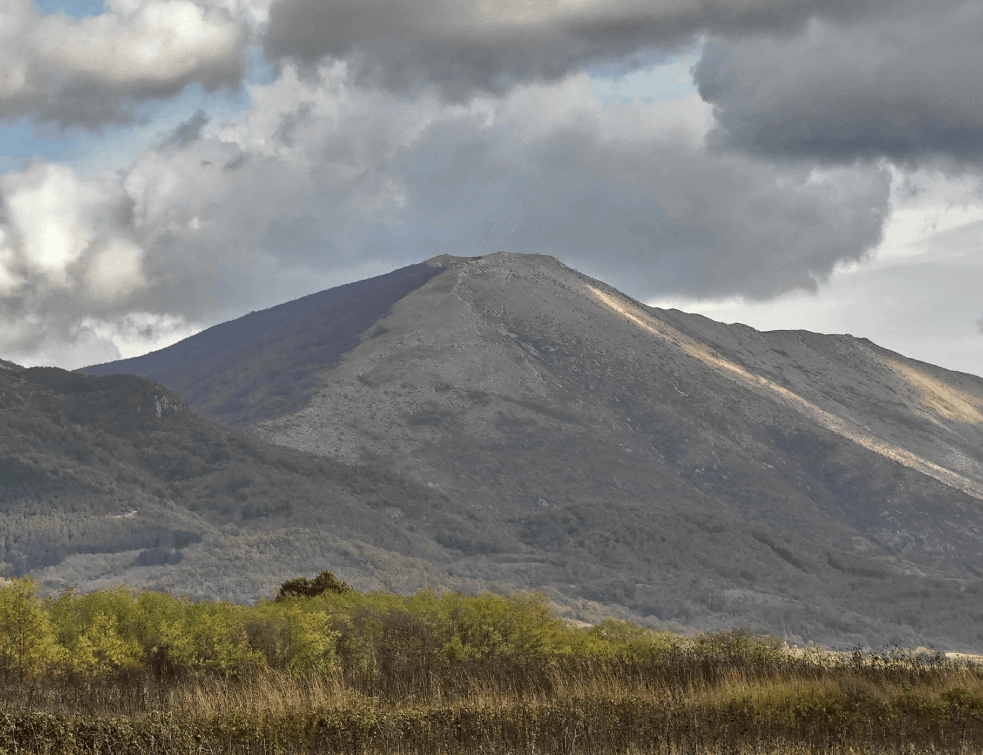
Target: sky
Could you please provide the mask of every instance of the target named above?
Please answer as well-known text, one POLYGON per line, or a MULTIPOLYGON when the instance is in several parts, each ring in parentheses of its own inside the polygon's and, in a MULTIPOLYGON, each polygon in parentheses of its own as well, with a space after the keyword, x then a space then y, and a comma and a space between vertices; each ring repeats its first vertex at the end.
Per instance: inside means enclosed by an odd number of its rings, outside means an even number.
POLYGON ((201 0, 0 0, 0 357, 23 364, 71 368, 144 354, 236 316, 441 254, 475 256, 501 250, 550 254, 640 300, 755 327, 854 334, 918 359, 983 376, 983 44, 983 2, 887 0, 201 0))

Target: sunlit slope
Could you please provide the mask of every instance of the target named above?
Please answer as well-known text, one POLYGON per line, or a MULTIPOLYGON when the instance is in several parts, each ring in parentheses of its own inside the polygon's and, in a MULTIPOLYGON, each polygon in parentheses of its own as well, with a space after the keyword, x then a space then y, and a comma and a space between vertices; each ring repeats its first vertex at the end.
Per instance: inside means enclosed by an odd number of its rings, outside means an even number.
MULTIPOLYGON (((908 433, 884 425, 882 412, 872 409, 874 401, 850 401, 848 397, 857 395, 856 390, 849 391, 845 402, 830 398, 829 383, 824 384, 827 390, 817 390, 815 374, 809 375, 809 369, 796 364, 797 373, 813 378, 797 392, 720 355, 706 345, 685 335, 634 303, 590 287, 592 294, 600 301, 645 331, 709 366, 720 374, 749 389, 789 406, 817 424, 861 446, 964 492, 979 500, 983 500, 983 485, 975 479, 955 472, 879 435, 901 438, 901 442, 912 447, 925 446, 931 455, 943 461, 952 461, 953 451, 941 452, 937 443, 920 443, 908 433), (817 394, 815 402, 805 398, 803 394, 817 394), (868 426, 867 422, 881 426, 879 433, 868 426)), ((983 424, 980 408, 983 401, 966 390, 933 377, 926 371, 896 356, 878 355, 858 344, 850 367, 839 366, 838 381, 845 390, 847 380, 870 372, 869 365, 883 366, 878 393, 882 395, 885 387, 894 395, 903 390, 910 400, 904 406, 911 413, 928 419, 939 427, 952 433, 952 425, 959 424, 963 430, 979 431, 983 424)), ((978 475, 981 471, 979 462, 959 454, 956 466, 978 475)), ((828 368, 832 366, 823 355, 812 351, 810 361, 824 362, 828 368)))
POLYGON ((802 331, 775 331, 762 333, 741 325, 728 326, 697 315, 646 308, 649 314, 683 333, 723 358, 819 407, 833 417, 856 442, 879 445, 886 453, 908 458, 909 462, 979 497, 983 474, 983 378, 952 371, 901 356, 880 347, 866 339, 843 335, 829 336, 802 331))

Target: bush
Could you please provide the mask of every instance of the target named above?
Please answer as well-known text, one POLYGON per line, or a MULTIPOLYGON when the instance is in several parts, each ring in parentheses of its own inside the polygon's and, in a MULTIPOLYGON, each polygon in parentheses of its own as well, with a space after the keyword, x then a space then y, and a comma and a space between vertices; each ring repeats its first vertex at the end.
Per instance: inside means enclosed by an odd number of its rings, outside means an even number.
POLYGON ((68 590, 48 605, 48 612, 59 643, 66 652, 66 663, 72 671, 98 675, 126 667, 141 666, 145 658, 145 652, 136 635, 135 620, 138 608, 134 596, 124 587, 110 591, 99 591, 79 596, 68 590))
POLYGON ((276 598, 278 602, 290 597, 298 597, 313 598, 326 592, 340 594, 352 593, 355 591, 348 584, 340 580, 330 571, 322 571, 317 577, 312 580, 302 577, 286 581, 280 587, 276 598))

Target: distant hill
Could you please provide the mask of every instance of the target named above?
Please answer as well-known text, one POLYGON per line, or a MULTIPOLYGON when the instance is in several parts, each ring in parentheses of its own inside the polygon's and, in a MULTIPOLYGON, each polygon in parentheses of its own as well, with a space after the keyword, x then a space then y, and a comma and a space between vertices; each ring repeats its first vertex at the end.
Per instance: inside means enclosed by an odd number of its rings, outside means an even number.
MULTIPOLYGON (((980 598, 983 569, 983 380, 907 359, 859 338, 788 331, 765 333, 671 310, 651 309, 549 257, 500 253, 480 258, 435 257, 421 276, 343 330, 345 346, 320 363, 283 344, 306 342, 314 328, 284 328, 205 368, 172 361, 165 372, 146 372, 182 395, 192 406, 278 444, 366 470, 382 469, 439 495, 452 526, 432 526, 428 506, 403 505, 394 496, 386 506, 394 528, 432 538, 449 560, 441 573, 547 589, 570 600, 590 599, 643 616, 709 628, 749 622, 791 638, 842 645, 945 643, 950 648, 983 649, 980 598)), ((340 520, 362 541, 394 547, 365 533, 356 520, 340 520)), ((329 339, 333 330, 325 318, 316 339, 329 339)), ((98 368, 104 372, 128 369, 118 362, 98 368)))

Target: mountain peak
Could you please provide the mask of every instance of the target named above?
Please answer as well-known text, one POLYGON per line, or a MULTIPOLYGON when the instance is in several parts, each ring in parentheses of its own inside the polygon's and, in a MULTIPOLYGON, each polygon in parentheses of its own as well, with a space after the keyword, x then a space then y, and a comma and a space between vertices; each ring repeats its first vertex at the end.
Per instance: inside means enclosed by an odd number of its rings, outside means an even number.
MULTIPOLYGON (((480 257, 441 256, 382 278, 315 311, 203 367, 156 377, 207 414, 248 426, 251 433, 268 441, 366 469, 380 466, 442 498, 438 543, 458 556, 460 568, 626 607, 638 613, 707 626, 774 613, 802 629, 813 623, 810 601, 844 610, 848 580, 868 580, 849 610, 861 617, 837 638, 886 637, 903 624, 904 579, 973 580, 983 571, 983 380, 910 360, 861 339, 796 331, 763 332, 645 305, 549 257, 500 252, 480 257)), ((407 509, 392 499, 384 509, 408 527, 431 527, 434 511, 407 509)))
POLYGON ((313 387, 313 373, 338 362, 346 352, 360 343, 360 334, 388 312, 392 304, 443 271, 441 267, 420 263, 381 276, 336 287, 217 325, 165 349, 136 358, 83 368, 80 372, 101 375, 124 372, 149 377, 169 385, 205 413, 234 424, 283 413, 304 404, 313 387), (220 375, 236 375, 232 385, 220 375))
POLYGON ((563 263, 555 257, 549 255, 530 253, 521 253, 501 250, 496 252, 484 255, 471 257, 456 256, 446 254, 427 259, 426 264, 444 267, 455 265, 471 265, 481 267, 488 267, 514 265, 518 264, 526 267, 543 266, 560 267, 569 270, 563 263))

